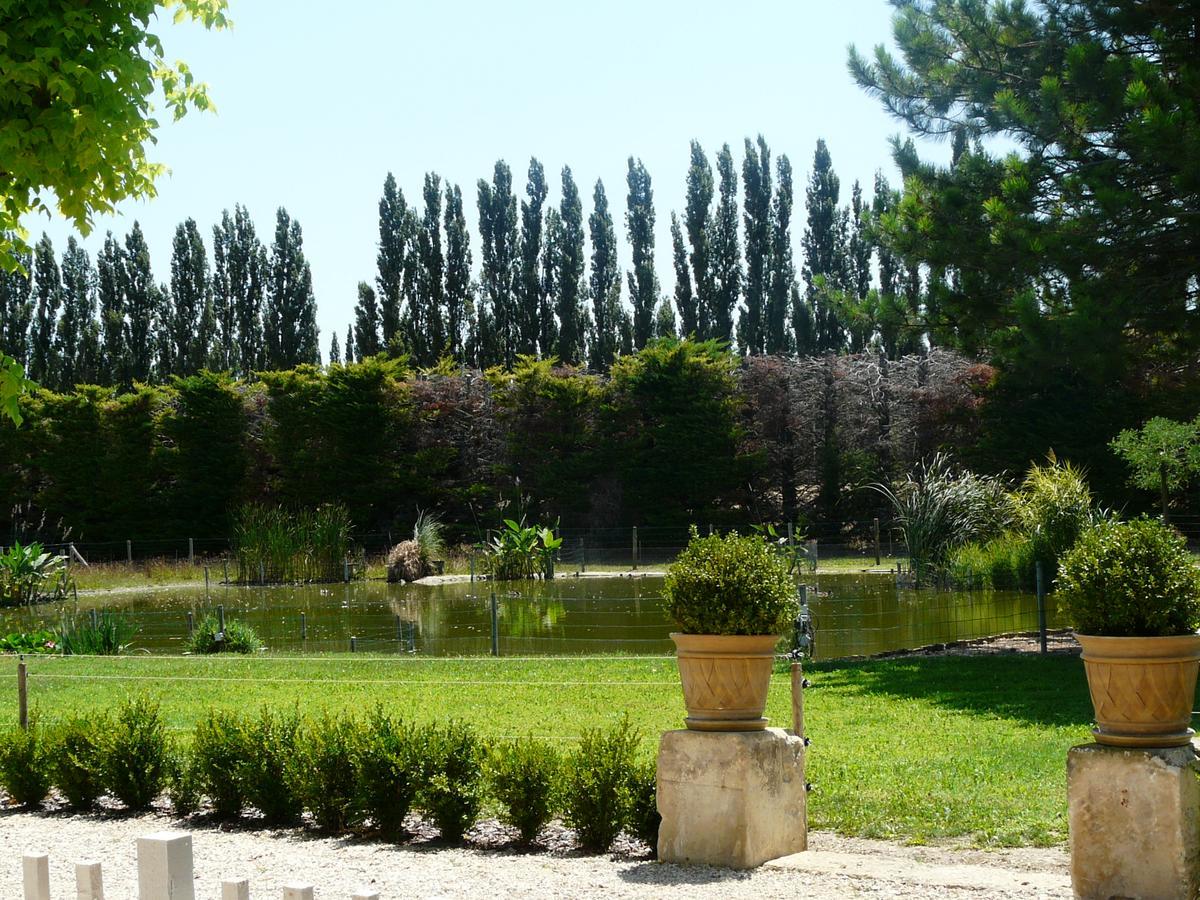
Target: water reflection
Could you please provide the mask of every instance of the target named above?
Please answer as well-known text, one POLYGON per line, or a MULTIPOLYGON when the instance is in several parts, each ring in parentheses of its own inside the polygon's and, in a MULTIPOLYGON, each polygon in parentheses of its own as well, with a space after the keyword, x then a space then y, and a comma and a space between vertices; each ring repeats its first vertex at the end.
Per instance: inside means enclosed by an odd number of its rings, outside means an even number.
MULTIPOLYGON (((399 585, 373 582, 319 586, 231 587, 172 589, 160 589, 80 597, 79 608, 106 607, 126 614, 138 624, 137 648, 156 653, 180 653, 187 634, 189 612, 195 621, 223 604, 226 615, 250 622, 271 650, 286 652, 348 651, 352 636, 359 651, 452 655, 491 653, 491 596, 494 589, 499 649, 503 655, 607 653, 665 654, 672 651, 669 623, 660 598, 662 578, 648 576, 636 578, 562 578, 546 583, 399 585)), ((808 596, 816 628, 816 658, 856 656, 1037 628, 1036 598, 1013 592, 955 592, 899 590, 888 575, 842 575, 817 578, 808 596)), ((55 625, 63 613, 57 607, 0 612, 0 632, 55 625)))

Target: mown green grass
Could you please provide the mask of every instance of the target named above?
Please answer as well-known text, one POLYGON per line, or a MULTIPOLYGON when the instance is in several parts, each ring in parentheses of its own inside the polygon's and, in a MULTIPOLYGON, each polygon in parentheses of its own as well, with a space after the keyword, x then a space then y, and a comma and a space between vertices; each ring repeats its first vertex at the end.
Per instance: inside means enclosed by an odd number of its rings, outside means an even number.
MULTIPOLYGON (((810 797, 810 824, 848 834, 923 842, 944 840, 998 846, 1059 844, 1066 838, 1066 749, 1089 739, 1090 710, 1082 668, 1077 658, 1024 656, 919 658, 812 666, 805 701, 810 747, 808 777, 817 787, 810 797)), ((659 732, 682 726, 683 708, 673 658, 424 659, 341 655, 316 658, 30 658, 30 701, 43 717, 111 708, 128 694, 145 693, 161 703, 170 725, 183 736, 210 707, 253 713, 261 706, 365 713, 377 704, 421 721, 460 718, 492 737, 532 734, 569 741, 586 728, 609 727, 626 714, 645 733, 645 753, 652 753, 659 732)), ((12 724, 16 714, 15 676, 15 659, 0 659, 0 724, 12 724)), ((790 723, 789 677, 782 671, 773 678, 768 715, 777 726, 790 723)))

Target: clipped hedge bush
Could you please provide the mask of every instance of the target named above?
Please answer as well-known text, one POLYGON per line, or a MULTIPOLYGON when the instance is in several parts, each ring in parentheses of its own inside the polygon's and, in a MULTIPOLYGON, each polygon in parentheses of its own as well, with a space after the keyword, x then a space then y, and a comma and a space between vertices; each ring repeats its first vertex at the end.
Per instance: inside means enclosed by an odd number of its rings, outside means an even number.
POLYGON ((35 808, 41 805, 49 793, 51 785, 50 759, 46 742, 36 722, 31 722, 28 730, 15 726, 0 733, 0 785, 18 805, 28 808, 35 808))
POLYGON ((483 747, 473 730, 464 723, 453 721, 427 729, 425 745, 427 776, 420 794, 420 807, 430 815, 446 840, 458 841, 476 820, 483 801, 481 770, 483 747))
POLYGON ((652 759, 635 764, 629 771, 630 803, 629 829, 657 856, 658 834, 662 818, 657 807, 656 785, 657 775, 656 764, 652 759))
POLYGON ((222 818, 233 818, 240 815, 246 804, 244 769, 256 750, 249 739, 246 723, 240 716, 228 712, 210 710, 206 717, 197 724, 194 731, 190 754, 191 769, 199 791, 210 799, 215 814, 222 818))
POLYGON ((404 821, 424 781, 427 764, 425 751, 428 729, 420 729, 390 716, 378 707, 372 714, 357 747, 358 795, 357 805, 361 818, 370 821, 381 834, 390 839, 396 839, 404 835, 404 821))
POLYGON ((348 717, 327 715, 305 728, 298 755, 300 796, 320 830, 335 834, 345 832, 352 821, 358 793, 357 761, 360 736, 359 727, 348 717))
POLYGON ((1086 531, 1061 561, 1057 585, 1059 596, 1078 634, 1112 636, 1168 636, 1194 633, 1200 625, 1200 572, 1194 566, 1183 537, 1168 526, 1156 520, 1142 518, 1134 521, 1104 523, 1086 531))
POLYGON ((300 790, 300 775, 297 764, 301 742, 301 720, 298 712, 277 713, 264 706, 257 719, 246 724, 246 742, 249 752, 240 767, 246 801, 261 812, 268 825, 284 825, 296 823, 303 813, 303 802, 300 790))
POLYGON ((488 756, 486 768, 490 792, 501 805, 501 816, 504 821, 518 829, 522 841, 527 844, 534 841, 556 812, 562 768, 562 757, 557 748, 547 742, 529 738, 525 738, 496 745, 488 756))
POLYGON ((693 525, 689 543, 668 570, 663 590, 670 614, 685 634, 750 635, 783 634, 791 628, 798 609, 795 586, 787 561, 759 536, 744 537, 734 533, 701 537, 693 525))
POLYGON ((110 727, 100 738, 99 767, 104 788, 131 811, 147 810, 166 787, 173 766, 171 748, 168 741, 166 727, 157 704, 144 697, 138 697, 126 701, 119 707, 110 727))
POLYGON ((63 795, 70 807, 77 810, 90 810, 103 792, 101 773, 101 752, 100 737, 110 726, 107 716, 73 716, 53 727, 49 737, 50 776, 54 785, 63 795))
POLYGON ((577 748, 567 762, 564 786, 564 803, 567 823, 575 829, 581 849, 591 853, 603 853, 609 848, 617 836, 628 825, 633 804, 630 774, 635 768, 635 756, 640 736, 626 718, 618 726, 607 732, 594 729, 585 730, 577 748))

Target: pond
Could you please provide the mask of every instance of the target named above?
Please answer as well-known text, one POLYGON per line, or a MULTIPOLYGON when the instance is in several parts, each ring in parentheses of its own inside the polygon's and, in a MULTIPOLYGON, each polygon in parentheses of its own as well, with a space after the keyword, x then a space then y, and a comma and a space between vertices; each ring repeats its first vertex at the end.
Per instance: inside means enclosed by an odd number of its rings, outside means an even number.
MULTIPOLYGON (((661 576, 592 578, 563 577, 549 582, 469 583, 394 585, 378 582, 325 585, 257 587, 213 586, 206 597, 204 586, 153 589, 81 596, 76 604, 0 611, 0 634, 57 625, 64 612, 108 608, 136 622, 135 648, 154 653, 182 653, 190 612, 195 622, 221 605, 226 615, 251 623, 270 650, 289 653, 349 651, 352 636, 357 652, 411 653, 443 656, 491 653, 491 593, 495 590, 499 651, 502 655, 583 654, 669 654, 674 648, 667 635, 672 630, 661 601, 661 576)), ((898 589, 891 575, 825 575, 810 578, 809 601, 816 630, 815 655, 818 660, 867 655, 1037 628, 1037 601, 1033 595, 995 591, 964 592, 898 589)), ((1047 617, 1055 624, 1052 596, 1047 617)))

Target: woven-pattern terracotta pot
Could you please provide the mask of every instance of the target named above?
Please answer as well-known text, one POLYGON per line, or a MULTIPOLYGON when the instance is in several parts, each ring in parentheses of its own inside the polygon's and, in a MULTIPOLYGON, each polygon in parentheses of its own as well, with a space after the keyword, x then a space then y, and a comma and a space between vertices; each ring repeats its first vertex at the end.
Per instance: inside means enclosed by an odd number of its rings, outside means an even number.
POLYGON ((707 731, 751 731, 765 729, 768 720, 763 717, 769 688, 775 648, 779 640, 779 636, 699 635, 671 633, 677 648, 677 658, 688 716, 685 721, 689 729, 707 731))
POLYGON ((1194 732, 1189 728, 1200 666, 1200 635, 1156 637, 1113 637, 1075 634, 1081 648, 1097 725, 1092 731, 1098 743, 1126 747, 1169 747, 1188 745, 1194 732))

